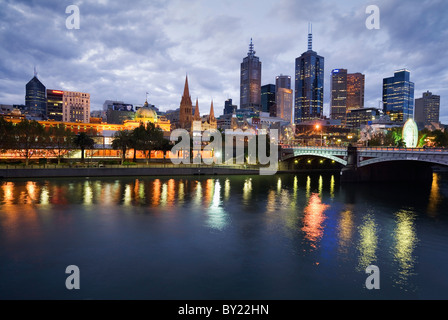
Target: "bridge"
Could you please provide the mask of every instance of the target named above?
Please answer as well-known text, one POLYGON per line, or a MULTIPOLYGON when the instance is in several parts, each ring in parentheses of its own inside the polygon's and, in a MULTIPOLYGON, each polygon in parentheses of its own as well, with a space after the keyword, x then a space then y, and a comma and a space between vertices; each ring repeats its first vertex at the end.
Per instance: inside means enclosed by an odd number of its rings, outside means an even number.
POLYGON ((448 167, 448 149, 438 148, 405 148, 383 147, 356 147, 351 146, 347 147, 282 147, 280 157, 281 163, 280 167, 284 170, 293 171, 297 159, 304 158, 318 158, 331 160, 332 163, 337 163, 341 171, 341 179, 347 181, 374 181, 397 180, 405 181, 412 180, 426 180, 432 178, 432 167, 436 165, 448 167))

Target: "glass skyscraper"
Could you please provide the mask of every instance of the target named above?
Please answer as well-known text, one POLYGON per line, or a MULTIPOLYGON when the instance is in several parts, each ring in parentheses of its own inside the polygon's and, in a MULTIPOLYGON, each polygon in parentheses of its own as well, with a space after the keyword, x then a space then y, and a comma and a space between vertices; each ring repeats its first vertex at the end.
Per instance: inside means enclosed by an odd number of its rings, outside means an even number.
POLYGON ((389 115, 390 119, 395 122, 406 122, 409 118, 413 118, 414 114, 414 83, 410 81, 410 72, 405 69, 395 71, 395 72, 393 77, 385 78, 383 80, 383 110, 385 114, 389 115))
POLYGON ((270 116, 275 116, 276 111, 274 107, 275 107, 276 101, 276 86, 273 84, 267 84, 261 87, 261 99, 262 111, 265 112, 273 113, 274 114, 270 116))
POLYGON ((324 80, 324 58, 312 50, 312 35, 311 30, 309 30, 308 39, 308 51, 304 52, 300 57, 296 58, 295 65, 295 96, 294 107, 295 111, 294 118, 294 122, 298 123, 311 120, 320 119, 323 117, 324 80))
POLYGON ((26 85, 25 105, 29 115, 34 118, 41 119, 46 119, 47 102, 46 99, 46 88, 37 77, 35 73, 35 75, 26 85))
POLYGON ((251 38, 248 55, 244 58, 241 64, 240 91, 240 109, 251 109, 255 111, 261 111, 262 106, 261 105, 261 63, 259 59, 255 54, 254 47, 251 38))

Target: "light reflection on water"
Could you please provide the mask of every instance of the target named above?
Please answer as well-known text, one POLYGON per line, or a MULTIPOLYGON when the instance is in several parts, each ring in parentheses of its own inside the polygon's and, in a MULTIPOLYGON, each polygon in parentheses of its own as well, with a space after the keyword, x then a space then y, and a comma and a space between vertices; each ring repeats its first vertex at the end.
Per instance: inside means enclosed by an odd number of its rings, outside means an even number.
MULTIPOLYGON (((441 209, 446 198, 442 193, 443 180, 436 173, 432 183, 427 189, 427 193, 415 191, 412 196, 413 204, 405 207, 401 199, 394 199, 390 192, 382 189, 384 198, 374 195, 378 189, 366 187, 342 189, 336 175, 282 175, 270 177, 247 176, 223 177, 136 178, 110 179, 75 179, 68 182, 64 180, 6 181, 1 183, 0 206, 0 242, 6 246, 21 241, 38 243, 48 231, 45 226, 52 224, 63 229, 72 223, 76 216, 60 216, 57 210, 72 206, 80 206, 92 214, 99 211, 115 218, 121 207, 131 214, 136 209, 158 217, 158 222, 168 219, 164 212, 175 214, 175 219, 170 218, 169 223, 177 223, 181 231, 193 236, 206 228, 225 234, 229 247, 240 241, 237 230, 251 230, 248 234, 261 234, 257 250, 278 242, 286 241, 289 253, 281 258, 292 265, 309 263, 315 271, 322 266, 339 269, 343 263, 342 272, 346 277, 351 274, 363 275, 366 267, 373 264, 385 269, 393 286, 405 292, 418 292, 419 260, 419 236, 423 238, 431 237, 431 232, 426 232, 426 224, 419 233, 419 218, 433 219, 442 215, 441 209), (294 261, 293 256, 310 257, 304 260, 294 261), (190 219, 200 223, 189 225, 190 219), (334 251, 328 255, 329 247, 334 251), (45 221, 41 217, 45 213, 45 221)), ((283 252, 285 244, 275 251, 283 252)), ((120 230, 110 227, 115 233, 120 230)))

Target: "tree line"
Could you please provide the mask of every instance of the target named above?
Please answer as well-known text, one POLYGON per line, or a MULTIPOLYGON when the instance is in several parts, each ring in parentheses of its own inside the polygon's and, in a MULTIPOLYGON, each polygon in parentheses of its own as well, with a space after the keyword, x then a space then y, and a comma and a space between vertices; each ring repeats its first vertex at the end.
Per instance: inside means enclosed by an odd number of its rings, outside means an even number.
MULTIPOLYGON (((59 164, 64 156, 72 149, 81 149, 81 161, 84 162, 85 149, 93 149, 95 145, 95 141, 89 133, 82 132, 76 135, 62 123, 56 126, 52 126, 47 129, 37 121, 25 119, 15 124, 0 117, 0 151, 3 153, 9 151, 17 152, 25 161, 27 166, 30 159, 34 156, 51 154, 57 158, 59 164)), ((170 150, 172 146, 169 141, 163 137, 163 131, 152 123, 148 123, 146 126, 142 124, 138 127, 132 130, 125 130, 116 132, 113 138, 112 145, 113 149, 122 151, 122 164, 125 160, 126 152, 129 148, 134 150, 133 160, 136 161, 136 150, 143 151, 148 162, 152 150, 160 150, 165 151, 170 150)))
MULTIPOLYGON (((402 128, 394 128, 386 132, 388 133, 379 132, 374 135, 369 141, 369 146, 381 146, 404 147, 405 145, 402 135, 402 128)), ((441 148, 448 147, 448 131, 436 130, 432 131, 426 128, 419 131, 417 147, 421 148, 427 146, 429 140, 433 146, 441 148)))

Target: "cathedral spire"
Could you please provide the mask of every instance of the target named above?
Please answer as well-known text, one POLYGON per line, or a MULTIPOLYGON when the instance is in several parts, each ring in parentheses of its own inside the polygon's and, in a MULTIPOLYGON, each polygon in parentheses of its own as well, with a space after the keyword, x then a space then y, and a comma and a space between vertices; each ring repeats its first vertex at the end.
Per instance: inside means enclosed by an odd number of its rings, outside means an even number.
POLYGON ((201 120, 199 110, 198 103, 198 99, 196 99, 196 104, 194 114, 194 121, 199 121, 201 120))
POLYGON ((188 75, 186 75, 185 83, 184 88, 183 98, 184 97, 190 97, 189 90, 188 79, 188 75))
POLYGON ((214 116, 214 112, 213 101, 212 99, 211 104, 209 116, 209 120, 211 121, 214 121, 215 117, 214 116))

